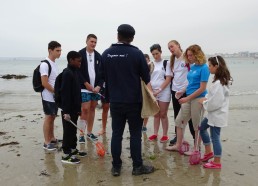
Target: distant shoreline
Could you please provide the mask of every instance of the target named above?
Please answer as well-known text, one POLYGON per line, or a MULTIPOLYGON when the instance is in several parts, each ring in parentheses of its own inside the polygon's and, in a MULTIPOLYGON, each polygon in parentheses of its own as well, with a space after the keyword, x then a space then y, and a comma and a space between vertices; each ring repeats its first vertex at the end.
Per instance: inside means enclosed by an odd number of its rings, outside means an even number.
MULTIPOLYGON (((28 61, 41 60, 47 58, 45 57, 0 57, 0 61, 28 61)), ((257 57, 229 57, 223 56, 223 58, 228 59, 256 59, 254 60, 258 59, 257 57)), ((206 54, 207 58, 210 57, 215 56, 217 55, 212 55, 208 54, 207 56, 206 54)), ((169 56, 163 56, 164 59, 168 59, 171 57, 169 56)), ((57 60, 66 60, 66 58, 64 57, 60 58, 57 60)))

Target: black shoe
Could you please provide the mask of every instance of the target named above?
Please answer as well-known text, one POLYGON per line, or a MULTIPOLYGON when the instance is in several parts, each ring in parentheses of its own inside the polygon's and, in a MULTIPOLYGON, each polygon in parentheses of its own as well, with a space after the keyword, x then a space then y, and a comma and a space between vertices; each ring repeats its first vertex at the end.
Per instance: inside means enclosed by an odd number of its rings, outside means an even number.
POLYGON ((99 140, 98 139, 97 135, 96 137, 92 132, 91 134, 87 134, 87 136, 90 140, 95 141, 99 140))
POLYGON ((62 161, 62 163, 73 164, 79 164, 80 163, 80 159, 79 159, 74 156, 69 155, 65 157, 62 157, 61 163, 62 161))
POLYGON ((113 176, 120 176, 121 168, 122 167, 112 167, 111 172, 113 176))
POLYGON ((174 146, 172 145, 176 144, 177 140, 177 137, 173 138, 175 139, 170 140, 170 142, 169 146, 174 146))
POLYGON ((143 165, 139 167, 134 167, 132 173, 132 175, 136 175, 149 174, 154 172, 154 167, 152 166, 143 165))
POLYGON ((86 152, 80 151, 77 149, 76 149, 70 153, 72 154, 70 155, 75 155, 80 157, 84 157, 88 154, 86 152))

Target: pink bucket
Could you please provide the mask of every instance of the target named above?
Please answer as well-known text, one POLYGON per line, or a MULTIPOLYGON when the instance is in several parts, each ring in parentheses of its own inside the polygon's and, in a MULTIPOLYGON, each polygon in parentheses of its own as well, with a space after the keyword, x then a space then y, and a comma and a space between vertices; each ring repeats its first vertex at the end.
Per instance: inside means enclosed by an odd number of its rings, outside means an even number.
POLYGON ((184 153, 185 152, 189 151, 190 146, 188 142, 184 141, 183 142, 179 149, 179 152, 182 156, 184 153))
POLYGON ((201 155, 200 151, 196 150, 197 151, 193 151, 189 158, 189 163, 192 165, 196 165, 200 163, 201 155))

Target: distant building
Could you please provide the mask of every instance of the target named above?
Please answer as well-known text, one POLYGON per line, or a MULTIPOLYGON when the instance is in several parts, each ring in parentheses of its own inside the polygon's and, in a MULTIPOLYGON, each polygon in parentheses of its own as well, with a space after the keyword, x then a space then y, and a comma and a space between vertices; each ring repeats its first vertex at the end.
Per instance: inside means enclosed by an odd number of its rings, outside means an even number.
POLYGON ((240 52, 231 54, 227 53, 219 53, 211 54, 207 54, 207 57, 210 57, 219 55, 225 58, 247 58, 249 57, 254 58, 258 58, 258 52, 240 51, 242 52, 240 52))
POLYGON ((239 54, 239 57, 249 57, 249 52, 247 51, 243 51, 245 52, 241 52, 237 53, 239 54))

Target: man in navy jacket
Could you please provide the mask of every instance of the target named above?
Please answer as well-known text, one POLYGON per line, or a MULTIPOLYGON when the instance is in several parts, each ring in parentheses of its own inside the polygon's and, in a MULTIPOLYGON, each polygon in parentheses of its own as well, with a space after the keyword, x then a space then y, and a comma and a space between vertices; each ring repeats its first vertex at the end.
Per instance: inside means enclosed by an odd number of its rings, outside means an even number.
POLYGON ((151 91, 149 71, 146 61, 142 52, 136 47, 129 44, 133 41, 135 30, 131 25, 123 24, 118 27, 118 43, 114 44, 102 53, 103 67, 103 71, 105 79, 107 91, 106 96, 109 96, 110 104, 110 108, 112 119, 112 130, 111 151, 113 160, 112 163, 113 166, 111 171, 113 176, 119 176, 121 171, 122 162, 121 158, 122 138, 126 122, 128 120, 130 135, 130 145, 131 155, 133 162, 133 169, 132 174, 135 175, 147 174, 154 171, 154 167, 143 165, 141 153, 141 140, 143 119, 141 117, 142 100, 141 85, 141 77, 151 91))

